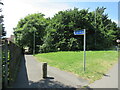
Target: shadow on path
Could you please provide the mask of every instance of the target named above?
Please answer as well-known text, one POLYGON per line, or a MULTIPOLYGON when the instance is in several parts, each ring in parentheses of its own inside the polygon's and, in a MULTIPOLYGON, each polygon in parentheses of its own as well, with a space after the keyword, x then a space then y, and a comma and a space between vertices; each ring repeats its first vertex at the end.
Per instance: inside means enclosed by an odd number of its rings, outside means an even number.
POLYGON ((20 70, 19 70, 17 78, 15 82, 12 87, 13 88, 74 88, 74 87, 62 84, 61 82, 55 81, 54 82, 54 77, 49 77, 45 79, 42 79, 36 82, 30 81, 29 80, 27 70, 25 57, 23 56, 22 60, 21 61, 20 70))
POLYGON ((24 88, 29 86, 28 75, 27 74, 26 63, 24 55, 23 55, 20 65, 20 66, 17 78, 13 86, 13 88, 20 88, 18 87, 23 88, 24 88))
POLYGON ((30 88, 73 88, 75 87, 65 85, 57 81, 54 81, 50 79, 43 79, 37 82, 30 81, 30 88))

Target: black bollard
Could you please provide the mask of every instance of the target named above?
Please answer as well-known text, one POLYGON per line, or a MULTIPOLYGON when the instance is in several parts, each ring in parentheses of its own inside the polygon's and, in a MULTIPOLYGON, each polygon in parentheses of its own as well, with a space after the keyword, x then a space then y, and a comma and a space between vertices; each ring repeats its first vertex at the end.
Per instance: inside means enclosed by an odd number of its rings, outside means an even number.
POLYGON ((47 63, 45 63, 47 62, 43 63, 43 68, 42 66, 43 72, 43 78, 47 78, 47 63))

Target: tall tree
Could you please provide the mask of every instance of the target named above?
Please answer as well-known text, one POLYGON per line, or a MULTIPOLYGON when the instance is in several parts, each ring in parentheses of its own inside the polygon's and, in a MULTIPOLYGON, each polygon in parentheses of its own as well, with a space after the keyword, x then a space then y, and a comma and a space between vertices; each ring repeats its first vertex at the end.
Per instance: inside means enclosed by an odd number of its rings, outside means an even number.
MULTIPOLYGON (((54 15, 54 17, 50 19, 51 18, 46 19, 43 17, 44 15, 40 13, 36 14, 32 14, 27 16, 19 21, 17 26, 15 29, 15 34, 17 41, 17 43, 21 46, 28 46, 31 52, 33 50, 34 36, 35 34, 35 43, 35 47, 36 47, 39 45, 40 52, 47 52, 56 51, 61 50, 59 51, 78 50, 83 50, 83 36, 76 36, 73 34, 74 30, 86 29, 87 38, 87 50, 97 50, 106 49, 110 48, 115 45, 115 42, 118 36, 118 29, 117 24, 110 19, 109 19, 107 14, 104 14, 104 12, 106 8, 103 7, 99 8, 99 7, 95 10, 97 11, 89 12, 89 9, 85 9, 79 10, 78 8, 70 9, 63 11, 61 11, 54 15)), ((35 49, 38 50, 37 48, 35 49)))
POLYGON ((42 45, 43 43, 43 39, 42 41, 44 34, 45 36, 45 29, 47 25, 48 22, 47 21, 44 17, 44 15, 40 13, 35 13, 37 14, 32 14, 27 16, 19 21, 16 28, 14 28, 15 33, 16 41, 17 44, 23 47, 27 47, 25 46, 29 47, 29 51, 32 52, 33 50, 34 44, 35 44, 36 52, 38 51, 37 47, 38 45, 42 45), (35 43, 34 42, 35 40, 35 43))
POLYGON ((47 34, 45 37, 44 44, 40 47, 41 51, 46 52, 60 50, 79 50, 83 50, 83 36, 74 36, 73 34, 74 30, 86 29, 87 39, 87 48, 88 50, 92 50, 107 49, 113 46, 116 38, 117 29, 117 25, 109 19, 107 14, 104 14, 104 12, 106 8, 103 7, 101 8, 98 7, 96 10, 96 18, 95 17, 95 11, 91 12, 90 13, 88 8, 86 11, 85 9, 80 10, 77 8, 67 10, 58 12, 51 20, 51 24, 46 28, 47 34), (95 21, 95 19, 96 20, 96 24, 95 21), (96 43, 96 45, 94 44, 96 43), (96 42, 95 41, 96 39, 96 42))
MULTIPOLYGON (((3 19, 4 17, 1 13, 0 18, 0 37, 2 37, 6 35, 5 26, 4 28, 3 19)), ((1 2, 0 0, 0 5, 5 5, 1 2)), ((2 12, 2 8, 0 8, 0 12, 2 12)))

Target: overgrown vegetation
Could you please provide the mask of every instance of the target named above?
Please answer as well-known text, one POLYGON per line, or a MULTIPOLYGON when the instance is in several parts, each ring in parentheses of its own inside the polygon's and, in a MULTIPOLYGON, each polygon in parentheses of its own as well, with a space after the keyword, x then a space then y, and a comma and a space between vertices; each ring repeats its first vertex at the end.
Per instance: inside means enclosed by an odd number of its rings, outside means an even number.
POLYGON ((109 69, 117 62, 118 55, 117 51, 87 51, 86 60, 86 70, 84 73, 83 66, 83 53, 82 51, 78 52, 69 51, 67 52, 56 52, 48 53, 36 54, 35 57, 41 62, 48 62, 49 65, 60 69, 68 72, 71 72, 79 76, 80 77, 81 77, 90 81, 90 83, 101 78, 102 78, 102 76, 106 74, 109 69))
MULTIPOLYGON (((4 26, 4 22, 3 24, 4 20, 3 21, 4 16, 2 14, 2 8, 0 8, 0 15, 1 13, 0 18, 0 38, 6 35, 5 27, 4 26)), ((0 6, 3 6, 4 5, 0 0, 0 6)))
POLYGON ((76 36, 73 34, 74 30, 86 29, 87 39, 87 50, 103 50, 111 48, 116 45, 116 41, 115 41, 118 37, 120 28, 117 27, 117 24, 110 19, 108 18, 108 14, 104 14, 105 9, 104 7, 100 8, 98 7, 96 10, 96 24, 95 21, 95 11, 90 12, 89 9, 85 10, 85 9, 80 10, 77 8, 67 10, 58 12, 59 13, 55 14, 53 18, 44 18, 44 15, 40 13, 34 14, 29 15, 19 21, 18 24, 14 30, 15 30, 16 42, 17 43, 21 46, 26 47, 26 46, 29 47, 29 51, 32 52, 33 50, 34 38, 34 34, 36 43, 35 41, 36 52, 40 52, 44 53, 45 52, 64 51, 74 51, 83 50, 83 36, 76 36))
MULTIPOLYGON (((34 33, 35 35, 35 40, 36 50, 37 50, 38 50, 37 45, 41 45, 43 44, 43 40, 42 40, 44 35, 46 34, 45 31, 47 25, 48 27, 47 21, 49 20, 47 20, 43 17, 44 15, 40 13, 36 14, 32 14, 27 16, 23 19, 21 19, 18 23, 17 27, 13 29, 16 31, 14 32, 16 39, 16 43, 22 47, 27 47, 25 46, 29 47, 29 51, 31 52, 33 51, 34 37, 34 33)), ((38 52, 38 51, 35 51, 37 52, 38 52)))

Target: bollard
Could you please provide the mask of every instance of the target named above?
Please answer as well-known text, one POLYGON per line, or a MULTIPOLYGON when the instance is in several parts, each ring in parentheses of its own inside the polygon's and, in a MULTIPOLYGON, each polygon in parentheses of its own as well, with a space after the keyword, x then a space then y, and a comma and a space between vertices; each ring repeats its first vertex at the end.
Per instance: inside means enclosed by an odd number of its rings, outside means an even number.
POLYGON ((47 62, 43 63, 42 70, 43 68, 43 78, 47 78, 47 63, 45 63, 47 62))

